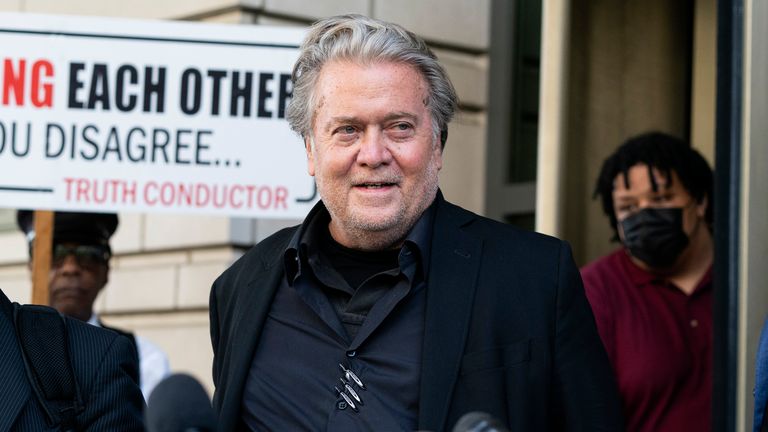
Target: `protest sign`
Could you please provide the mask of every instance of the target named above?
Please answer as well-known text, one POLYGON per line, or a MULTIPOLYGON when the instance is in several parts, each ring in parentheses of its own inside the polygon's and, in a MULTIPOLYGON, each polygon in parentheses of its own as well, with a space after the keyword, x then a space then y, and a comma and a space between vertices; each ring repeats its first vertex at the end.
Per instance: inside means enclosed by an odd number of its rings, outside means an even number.
POLYGON ((0 146, 0 207, 67 210, 199 213, 271 218, 302 218, 316 199, 313 180, 306 173, 306 157, 301 139, 289 129, 284 110, 292 95, 290 75, 303 34, 302 29, 3 13, 0 17, 0 146))

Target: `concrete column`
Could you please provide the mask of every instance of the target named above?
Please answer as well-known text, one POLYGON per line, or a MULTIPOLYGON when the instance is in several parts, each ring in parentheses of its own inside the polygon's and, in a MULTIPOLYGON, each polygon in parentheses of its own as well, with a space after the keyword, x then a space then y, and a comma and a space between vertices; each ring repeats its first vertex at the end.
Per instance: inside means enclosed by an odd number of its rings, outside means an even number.
POLYGON ((755 383, 755 359, 761 328, 768 312, 768 274, 765 270, 765 258, 768 254, 768 202, 765 198, 765 186, 768 182, 768 148, 765 144, 768 140, 768 91, 768 54, 765 49, 765 42, 768 37, 768 4, 758 0, 746 0, 744 4, 744 59, 742 131, 742 152, 740 214, 739 298, 737 388, 737 431, 752 431, 754 400, 752 393, 755 383))
POLYGON ((543 3, 542 12, 541 78, 540 82, 539 115, 536 198, 536 231, 555 236, 562 236, 563 205, 564 201, 563 192, 564 178, 563 174, 567 110, 568 52, 570 0, 548 0, 543 3))

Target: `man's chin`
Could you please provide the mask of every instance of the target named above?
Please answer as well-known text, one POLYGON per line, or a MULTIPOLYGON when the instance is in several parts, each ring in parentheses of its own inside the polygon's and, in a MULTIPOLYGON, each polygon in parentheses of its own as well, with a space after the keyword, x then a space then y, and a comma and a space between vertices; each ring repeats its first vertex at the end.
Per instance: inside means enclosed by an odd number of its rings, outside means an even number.
POLYGON ((387 232, 398 227, 402 222, 402 217, 397 213, 385 208, 380 209, 370 209, 364 212, 354 212, 349 219, 349 225, 358 230, 371 232, 371 234, 387 232))
POLYGON ((368 215, 358 214, 348 220, 346 226, 347 232, 352 235, 348 237, 356 239, 356 247, 363 249, 376 250, 392 247, 398 243, 407 233, 410 228, 410 224, 406 221, 402 215, 397 214, 384 214, 368 215))
POLYGON ((61 313, 68 316, 83 320, 88 320, 90 317, 83 316, 88 313, 83 312, 82 302, 85 301, 78 296, 70 295, 65 295, 61 296, 57 296, 50 301, 50 305, 61 313))

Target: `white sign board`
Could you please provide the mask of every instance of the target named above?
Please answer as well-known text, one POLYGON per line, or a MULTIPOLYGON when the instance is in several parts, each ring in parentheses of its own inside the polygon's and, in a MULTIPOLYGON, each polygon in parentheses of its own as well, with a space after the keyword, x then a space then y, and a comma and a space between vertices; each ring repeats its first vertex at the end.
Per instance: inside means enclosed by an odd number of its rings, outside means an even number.
POLYGON ((316 199, 313 179, 306 173, 306 158, 300 138, 290 130, 283 113, 292 93, 290 74, 304 30, 286 28, 18 14, 0 14, 0 207, 68 210, 209 213, 251 217, 302 218, 316 199))

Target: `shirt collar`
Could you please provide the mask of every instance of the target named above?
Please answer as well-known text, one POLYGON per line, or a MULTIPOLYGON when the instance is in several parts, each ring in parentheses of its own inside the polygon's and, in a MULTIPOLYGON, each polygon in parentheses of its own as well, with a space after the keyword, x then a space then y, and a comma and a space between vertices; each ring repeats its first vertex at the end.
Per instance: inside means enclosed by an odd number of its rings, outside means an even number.
POLYGON ((98 314, 97 314, 94 312, 91 316, 87 322, 89 324, 97 327, 101 327, 101 324, 99 320, 98 314))
POLYGON ((657 276, 641 268, 634 262, 625 248, 622 248, 619 254, 619 260, 622 266, 623 266, 631 281, 636 286, 644 286, 659 279, 657 276))
POLYGON ((421 265, 422 275, 425 279, 428 273, 430 260, 432 232, 434 217, 436 210, 438 200, 436 198, 429 207, 423 213, 411 229, 406 237, 403 247, 407 251, 416 252, 421 265))
MULTIPOLYGON (((632 259, 626 249, 623 248, 619 254, 619 259, 621 263, 633 284, 638 287, 649 285, 653 283, 668 283, 664 278, 653 274, 639 267, 632 259)), ((712 267, 711 265, 699 281, 693 293, 695 293, 707 286, 711 286, 712 278, 712 267)))
POLYGON ((301 262, 299 250, 303 247, 302 244, 306 244, 306 238, 311 236, 308 233, 318 225, 318 220, 330 220, 330 216, 322 201, 318 201, 309 212, 302 223, 292 237, 283 253, 283 257, 284 269, 289 285, 301 271, 301 262))
MULTIPOLYGON (((302 264, 305 260, 307 248, 311 247, 312 239, 318 238, 316 230, 327 229, 327 225, 330 221, 330 213, 320 200, 310 211, 299 228, 294 234, 283 254, 284 269, 289 285, 301 271, 302 264)), ((409 232, 404 241, 402 248, 408 252, 415 252, 421 263, 422 275, 426 278, 431 248, 432 227, 438 199, 435 199, 419 218, 409 232)))

